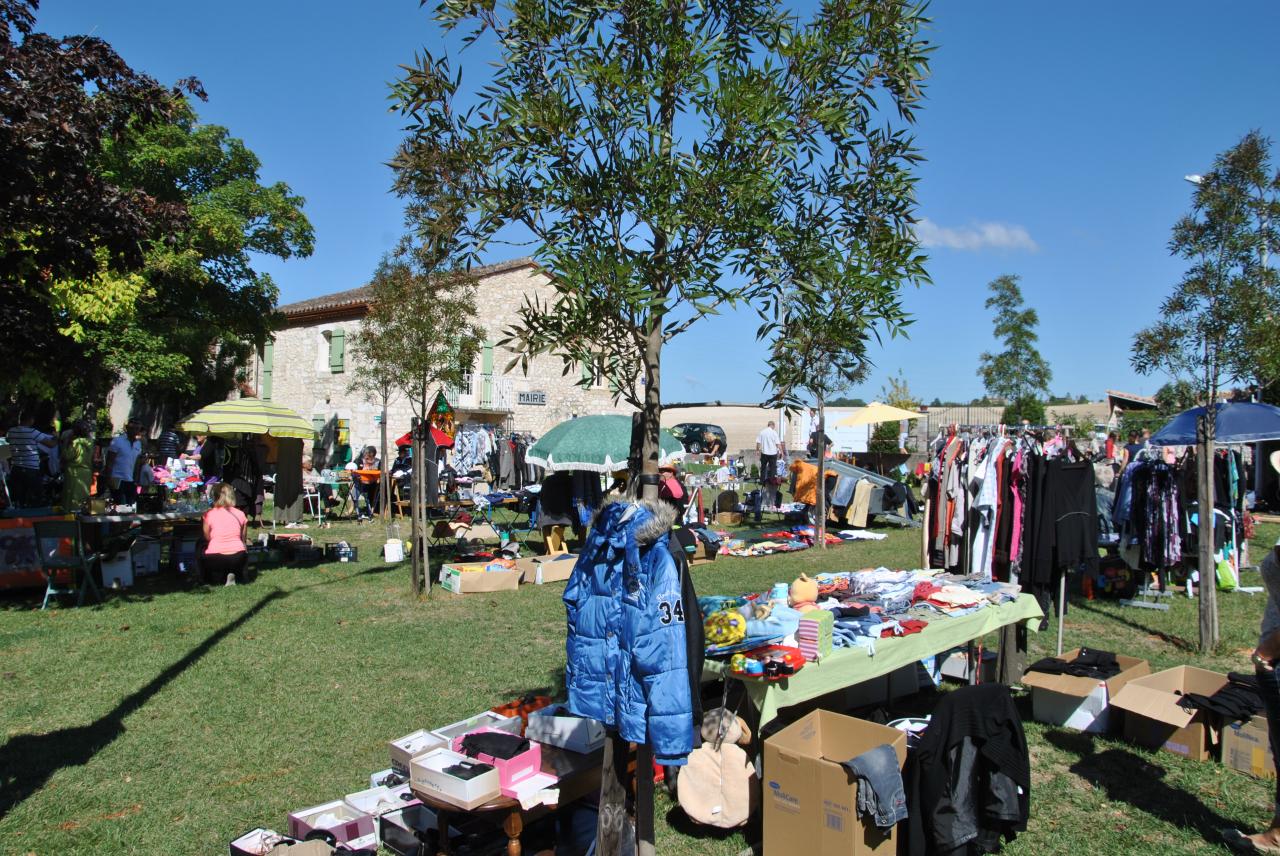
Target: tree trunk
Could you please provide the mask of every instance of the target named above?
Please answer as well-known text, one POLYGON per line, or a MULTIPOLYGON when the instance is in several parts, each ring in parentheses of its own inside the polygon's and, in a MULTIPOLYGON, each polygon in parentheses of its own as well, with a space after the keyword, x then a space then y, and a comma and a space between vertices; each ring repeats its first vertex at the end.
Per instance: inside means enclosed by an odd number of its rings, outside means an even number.
POLYGON ((1214 402, 1211 398, 1197 427, 1198 441, 1197 455, 1199 460, 1197 500, 1198 504, 1198 567, 1200 579, 1200 598, 1199 621, 1201 651, 1208 654, 1214 650, 1218 641, 1218 619, 1216 599, 1216 564, 1214 560, 1214 460, 1214 443, 1215 415, 1214 402))
POLYGON ((380 450, 381 472, 379 486, 381 517, 385 520, 389 519, 391 502, 390 497, 390 483, 387 475, 389 470, 388 453, 387 421, 388 417, 385 396, 381 410, 380 433, 380 450))
POLYGON ((422 466, 422 444, 419 435, 419 420, 416 416, 411 422, 411 453, 412 457, 411 478, 411 559, 412 589, 415 596, 419 595, 422 590, 423 568, 425 553, 424 547, 425 531, 420 525, 420 514, 423 506, 419 500, 425 473, 422 466))
POLYGON ((644 358, 645 385, 642 415, 641 484, 640 498, 652 501, 658 500, 658 485, 657 480, 660 452, 660 424, 662 408, 660 386, 660 364, 662 345, 662 315, 656 315, 651 319, 646 344, 644 358))
POLYGON ((817 458, 818 476, 816 501, 815 542, 821 549, 826 549, 826 525, 828 516, 825 486, 825 456, 826 452, 825 435, 825 404, 823 396, 819 396, 817 401, 818 409, 817 438, 817 458))

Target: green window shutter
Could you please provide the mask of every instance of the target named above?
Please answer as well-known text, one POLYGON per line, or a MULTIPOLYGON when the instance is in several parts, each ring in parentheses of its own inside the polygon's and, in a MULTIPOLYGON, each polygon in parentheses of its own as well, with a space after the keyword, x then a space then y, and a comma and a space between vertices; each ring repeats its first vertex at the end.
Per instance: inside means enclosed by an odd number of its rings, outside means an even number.
POLYGON ((611 394, 616 395, 620 392, 620 386, 615 378, 611 376, 609 379, 609 387, 611 394))
POLYGON ((313 415, 312 419, 313 429, 315 433, 316 442, 320 442, 326 426, 326 418, 322 415, 313 415))
POLYGON ((331 332, 330 339, 330 368, 332 373, 341 373, 344 371, 345 349, 345 332, 341 329, 335 329, 331 332))
POLYGON ((481 367, 482 374, 492 374, 494 367, 494 357, 495 341, 485 341, 482 346, 481 367))
POLYGON ((267 342, 264 346, 262 361, 262 371, 261 396, 263 400, 270 400, 272 396, 273 376, 273 368, 274 346, 273 342, 267 342))
POLYGON ((593 377, 593 370, 590 361, 584 361, 581 365, 581 373, 582 385, 587 386, 591 384, 593 377))

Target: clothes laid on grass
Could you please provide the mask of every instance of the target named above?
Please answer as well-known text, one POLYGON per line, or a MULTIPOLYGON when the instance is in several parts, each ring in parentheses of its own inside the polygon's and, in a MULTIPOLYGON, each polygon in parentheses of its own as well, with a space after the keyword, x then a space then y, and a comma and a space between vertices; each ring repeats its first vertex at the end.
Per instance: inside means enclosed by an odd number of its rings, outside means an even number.
POLYGON ((1253 675, 1246 675, 1232 672, 1228 674, 1229 682, 1211 696, 1193 693, 1186 693, 1178 700, 1178 705, 1185 710, 1203 710, 1219 715, 1224 723, 1237 722, 1246 722, 1264 710, 1263 701, 1259 689, 1259 679, 1253 675))
POLYGON ((605 506, 595 519, 563 594, 567 614, 566 683, 571 711, 616 730, 624 740, 652 746, 657 762, 666 766, 682 765, 694 745, 686 630, 686 621, 698 619, 686 613, 680 571, 671 553, 668 536, 676 513, 666 503, 616 503, 605 506))
POLYGON ((1105 651, 1082 648, 1077 657, 1070 661, 1057 658, 1044 658, 1029 666, 1026 671, 1033 671, 1054 674, 1093 678, 1104 680, 1111 678, 1121 671, 1114 653, 1105 651))
POLYGON ((914 856, 998 851, 1002 839, 1011 841, 1027 828, 1031 791, 1030 761, 1022 725, 1007 686, 1000 684, 963 687, 942 696, 915 751, 909 754, 906 781, 908 808, 905 851, 914 856))

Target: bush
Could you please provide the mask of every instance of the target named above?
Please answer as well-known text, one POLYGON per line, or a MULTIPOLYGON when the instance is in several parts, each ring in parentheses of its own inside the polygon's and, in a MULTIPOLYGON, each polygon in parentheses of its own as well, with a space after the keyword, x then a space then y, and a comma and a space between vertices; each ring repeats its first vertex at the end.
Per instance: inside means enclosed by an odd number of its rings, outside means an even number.
POLYGON ((1031 424, 1036 425, 1045 424, 1045 408, 1044 403, 1035 398, 1030 396, 1017 399, 1007 405, 1002 414, 1001 421, 1006 425, 1016 425, 1025 420, 1031 424))
POLYGON ((899 422, 893 421, 878 424, 875 429, 868 443, 868 451, 878 453, 897 453, 899 449, 899 422))

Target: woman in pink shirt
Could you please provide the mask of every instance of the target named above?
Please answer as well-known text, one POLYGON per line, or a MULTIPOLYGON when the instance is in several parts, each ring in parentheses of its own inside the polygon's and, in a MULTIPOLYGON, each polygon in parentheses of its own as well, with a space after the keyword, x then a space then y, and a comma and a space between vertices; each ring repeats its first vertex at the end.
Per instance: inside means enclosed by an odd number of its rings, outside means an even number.
POLYGON ((225 579, 225 585, 236 585, 237 579, 244 580, 248 557, 245 541, 245 533, 247 522, 245 514, 235 507, 236 499, 235 488, 229 483, 219 483, 215 489, 215 500, 213 506, 203 515, 203 533, 207 544, 202 560, 205 579, 211 583, 225 579))

